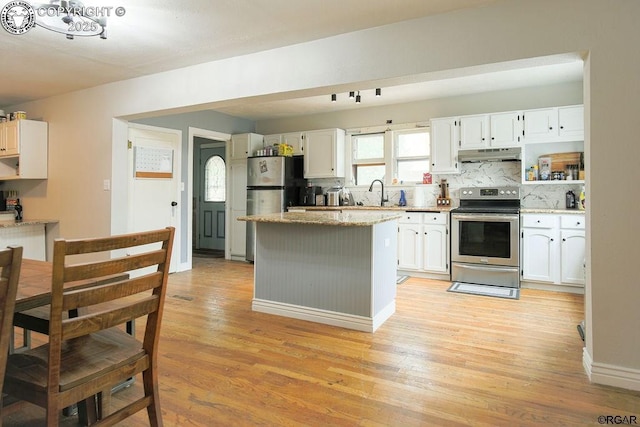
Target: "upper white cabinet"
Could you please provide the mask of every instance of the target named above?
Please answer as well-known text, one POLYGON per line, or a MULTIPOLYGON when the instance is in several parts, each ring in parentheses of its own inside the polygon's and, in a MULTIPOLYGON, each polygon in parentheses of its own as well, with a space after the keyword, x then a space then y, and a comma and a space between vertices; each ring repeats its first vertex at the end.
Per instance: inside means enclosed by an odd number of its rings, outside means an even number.
POLYGON ((460 133, 459 150, 470 149, 499 148, 520 146, 520 139, 522 124, 522 112, 508 112, 503 113, 463 116, 459 118, 460 133))
POLYGON ((523 117, 522 112, 507 112, 505 113, 489 114, 490 130, 490 136, 489 147, 516 147, 521 145, 522 117, 523 117))
POLYGON ((291 145, 293 148, 293 155, 304 155, 303 148, 304 132, 292 132, 288 133, 267 135, 264 136, 264 146, 272 146, 280 143, 291 145))
POLYGON ((555 107, 542 109, 528 110, 524 112, 524 118, 523 141, 527 143, 550 142, 575 141, 584 139, 584 109, 583 105, 575 105, 573 106, 555 107))
POLYGON ((235 160, 246 159, 247 157, 254 156, 255 151, 264 147, 264 138, 262 135, 251 133, 247 133, 243 134, 236 134, 231 136, 230 153, 231 160, 235 160))
POLYGON ((305 132, 304 149, 304 177, 308 179, 311 178, 336 178, 345 176, 345 131, 342 129, 325 129, 305 132))
POLYGON ((437 119, 431 119, 431 172, 438 174, 449 174, 460 173, 460 169, 458 159, 459 133, 458 118, 439 118, 437 119))
POLYGON ((48 174, 48 126, 46 122, 23 119, 0 123, 0 180, 21 179, 46 179, 48 174))
POLYGON ((489 117, 486 115, 460 116, 459 122, 460 130, 459 149, 477 149, 484 148, 488 145, 489 131, 489 117))

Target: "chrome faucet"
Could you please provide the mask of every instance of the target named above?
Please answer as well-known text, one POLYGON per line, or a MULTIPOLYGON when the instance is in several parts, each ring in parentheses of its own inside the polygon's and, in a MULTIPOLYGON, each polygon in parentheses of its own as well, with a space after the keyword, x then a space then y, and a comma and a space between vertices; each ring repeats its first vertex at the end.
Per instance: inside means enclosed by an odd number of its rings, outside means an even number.
POLYGON ((384 184, 380 179, 376 179, 374 180, 373 180, 368 191, 371 192, 372 192, 373 186, 375 182, 379 182, 381 186, 381 201, 380 206, 384 206, 384 203, 388 201, 388 199, 385 199, 384 194, 384 184))

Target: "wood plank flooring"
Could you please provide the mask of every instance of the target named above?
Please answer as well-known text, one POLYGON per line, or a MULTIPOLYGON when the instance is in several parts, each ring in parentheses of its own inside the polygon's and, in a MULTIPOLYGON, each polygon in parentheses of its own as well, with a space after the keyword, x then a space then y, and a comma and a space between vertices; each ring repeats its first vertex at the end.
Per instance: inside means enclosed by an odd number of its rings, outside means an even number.
MULTIPOLYGON (((599 415, 640 416, 640 393, 590 384, 582 367, 582 342, 575 327, 583 317, 583 296, 524 289, 518 301, 446 292, 448 282, 411 278, 398 286, 397 312, 373 334, 290 319, 251 311, 252 285, 252 265, 220 259, 193 258, 194 270, 171 275, 160 341, 160 395, 165 426, 481 426, 598 425, 599 415)), ((4 426, 37 426, 44 411, 25 403, 4 419, 4 426)), ((139 393, 140 380, 131 387, 113 395, 114 405, 139 393)), ((147 426, 146 413, 139 413, 121 426, 147 426)), ((61 425, 75 425, 75 418, 61 418, 61 425)))

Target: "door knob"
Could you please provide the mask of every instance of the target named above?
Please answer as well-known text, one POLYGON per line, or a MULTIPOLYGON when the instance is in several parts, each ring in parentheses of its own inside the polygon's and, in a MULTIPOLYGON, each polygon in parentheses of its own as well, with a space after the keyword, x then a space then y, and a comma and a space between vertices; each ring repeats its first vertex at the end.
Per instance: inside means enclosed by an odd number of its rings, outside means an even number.
POLYGON ((178 203, 174 201, 172 201, 171 204, 172 207, 174 207, 178 205, 178 203))

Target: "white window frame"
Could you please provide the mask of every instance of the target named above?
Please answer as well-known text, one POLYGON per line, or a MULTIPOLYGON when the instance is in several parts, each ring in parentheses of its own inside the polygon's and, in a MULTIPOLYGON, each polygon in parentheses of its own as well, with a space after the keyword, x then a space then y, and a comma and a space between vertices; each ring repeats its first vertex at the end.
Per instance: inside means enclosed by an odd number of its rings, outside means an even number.
MULTIPOLYGON (((405 129, 393 131, 393 157, 392 162, 393 174, 394 178, 398 176, 398 164, 400 161, 423 160, 427 161, 428 168, 425 172, 431 172, 431 161, 430 163, 432 147, 431 141, 429 138, 429 152, 427 155, 419 156, 404 156, 400 157, 398 154, 398 136, 405 134, 420 133, 425 132, 425 128, 417 126, 415 128, 409 129, 405 129)), ((421 179, 416 181, 404 181, 401 185, 410 184, 414 185, 423 183, 421 179)), ((428 129, 426 133, 430 133, 428 129)))
MULTIPOLYGON (((430 131, 429 122, 416 122, 404 124, 378 126, 347 129, 346 134, 345 154, 347 167, 345 173, 345 186, 356 188, 367 188, 371 183, 360 183, 357 187, 354 183, 353 168, 354 164, 372 164, 371 160, 354 163, 353 146, 353 137, 359 135, 384 133, 384 158, 385 170, 384 181, 385 185, 391 185, 396 174, 397 165, 396 160, 395 139, 394 132, 410 131, 414 131, 418 128, 422 130, 430 131)), ((419 182, 407 182, 402 185, 411 186, 419 182)), ((374 163, 379 163, 378 158, 374 163)), ((429 153, 429 158, 431 157, 431 153, 429 153)))

